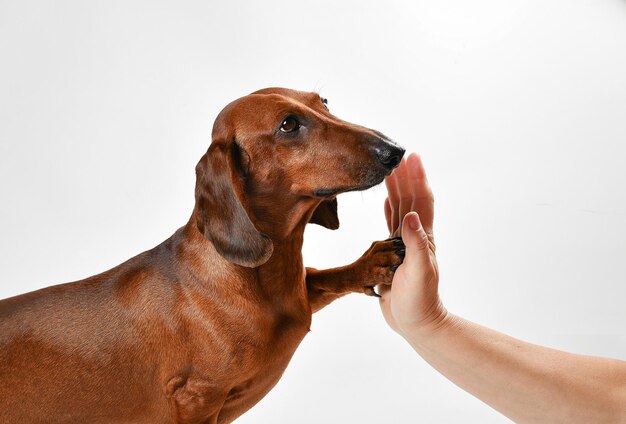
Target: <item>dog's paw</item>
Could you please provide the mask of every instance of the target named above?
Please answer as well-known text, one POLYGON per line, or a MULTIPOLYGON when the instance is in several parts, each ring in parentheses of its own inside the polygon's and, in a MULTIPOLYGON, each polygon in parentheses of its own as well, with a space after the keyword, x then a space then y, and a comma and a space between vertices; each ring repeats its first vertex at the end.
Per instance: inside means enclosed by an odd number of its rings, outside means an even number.
POLYGON ((398 267, 402 264, 405 254, 405 246, 401 238, 395 238, 374 242, 371 246, 356 263, 359 269, 359 273, 361 277, 360 288, 363 293, 371 296, 380 297, 375 291, 375 287, 380 284, 391 284, 394 274, 398 267))

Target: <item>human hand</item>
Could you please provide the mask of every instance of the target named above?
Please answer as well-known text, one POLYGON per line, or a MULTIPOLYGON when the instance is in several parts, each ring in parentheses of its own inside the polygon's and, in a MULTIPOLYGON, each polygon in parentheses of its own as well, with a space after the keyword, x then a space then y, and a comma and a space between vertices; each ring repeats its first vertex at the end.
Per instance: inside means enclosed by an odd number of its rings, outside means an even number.
POLYGON ((381 285, 377 288, 381 296, 380 301, 381 310, 387 322, 395 331, 404 336, 408 334, 425 333, 437 327, 446 314, 438 293, 438 285, 439 273, 436 259, 433 233, 434 199, 420 157, 413 152, 407 159, 403 159, 400 165, 386 180, 388 196, 385 202, 385 214, 391 237, 402 236, 406 249, 404 263, 396 270, 391 286, 381 285))

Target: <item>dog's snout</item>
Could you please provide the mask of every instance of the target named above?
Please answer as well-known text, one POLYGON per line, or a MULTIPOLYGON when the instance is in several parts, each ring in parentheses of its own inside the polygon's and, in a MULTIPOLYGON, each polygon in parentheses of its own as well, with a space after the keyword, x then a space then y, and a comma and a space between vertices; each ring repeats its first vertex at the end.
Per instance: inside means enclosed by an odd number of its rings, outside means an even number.
POLYGON ((390 170, 396 168, 400 163, 403 156, 406 150, 394 142, 390 140, 378 139, 374 146, 374 151, 377 158, 381 164, 382 164, 390 170))

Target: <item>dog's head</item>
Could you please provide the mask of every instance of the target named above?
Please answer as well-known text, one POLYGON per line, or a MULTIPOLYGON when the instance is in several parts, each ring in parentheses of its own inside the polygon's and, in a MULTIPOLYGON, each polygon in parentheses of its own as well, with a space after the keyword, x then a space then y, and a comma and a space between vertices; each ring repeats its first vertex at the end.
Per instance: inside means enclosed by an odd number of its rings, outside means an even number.
POLYGON ((214 245, 217 251, 229 261, 248 267, 258 266, 268 260, 272 253, 271 229, 278 228, 290 230, 303 220, 333 229, 339 226, 336 195, 342 192, 366 189, 378 184, 400 163, 405 150, 379 132, 340 120, 329 112, 326 100, 317 94, 279 88, 269 88, 256 92, 232 102, 218 115, 213 128, 211 145, 196 167, 196 219, 198 228, 214 245))

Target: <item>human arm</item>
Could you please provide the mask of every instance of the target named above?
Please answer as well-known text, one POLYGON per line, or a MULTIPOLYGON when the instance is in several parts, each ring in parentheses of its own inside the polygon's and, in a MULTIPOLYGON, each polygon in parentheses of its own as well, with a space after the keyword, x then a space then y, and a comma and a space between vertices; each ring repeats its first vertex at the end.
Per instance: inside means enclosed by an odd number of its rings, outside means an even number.
POLYGON ((409 342, 417 353, 448 379, 516 422, 551 423, 577 423, 626 422, 626 362, 617 360, 572 354, 528 343, 473 323, 450 313, 444 307, 438 295, 439 272, 437 266, 433 233, 433 197, 419 157, 413 153, 387 180, 389 195, 385 205, 388 227, 392 234, 402 234, 406 247, 406 258, 396 272, 392 285, 379 287, 381 309, 389 325, 409 342))

